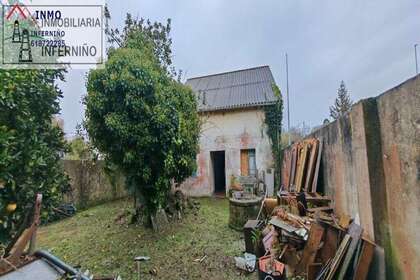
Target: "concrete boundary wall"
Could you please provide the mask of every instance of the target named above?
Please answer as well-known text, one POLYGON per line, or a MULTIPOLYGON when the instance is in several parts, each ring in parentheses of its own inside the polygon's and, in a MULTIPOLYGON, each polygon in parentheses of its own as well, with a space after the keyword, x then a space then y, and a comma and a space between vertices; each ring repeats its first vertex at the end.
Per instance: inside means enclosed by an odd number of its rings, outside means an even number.
POLYGON ((320 187, 333 198, 335 212, 348 214, 355 218, 363 227, 367 236, 385 249, 386 273, 388 279, 416 279, 420 272, 420 81, 420 74, 376 97, 359 101, 348 114, 314 132, 311 136, 323 139, 324 143, 321 166, 320 187))
POLYGON ((63 160, 62 163, 65 171, 70 178, 71 192, 66 194, 64 198, 64 202, 72 202, 79 208, 85 208, 121 198, 126 197, 127 193, 124 186, 124 176, 118 173, 111 176, 107 175, 104 169, 104 161, 70 160, 63 160))

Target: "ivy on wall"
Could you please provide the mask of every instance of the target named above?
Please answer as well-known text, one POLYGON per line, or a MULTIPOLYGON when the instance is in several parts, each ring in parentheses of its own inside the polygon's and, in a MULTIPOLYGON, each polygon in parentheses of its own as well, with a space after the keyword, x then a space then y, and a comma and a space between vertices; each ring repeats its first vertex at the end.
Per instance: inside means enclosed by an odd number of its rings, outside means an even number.
POLYGON ((265 113, 265 122, 267 126, 267 133, 270 139, 274 159, 275 179, 275 186, 278 186, 280 181, 280 171, 282 158, 281 151, 281 132, 282 126, 283 106, 283 102, 280 90, 277 85, 273 84, 272 86, 274 94, 277 98, 277 103, 270 105, 264 107, 265 113))

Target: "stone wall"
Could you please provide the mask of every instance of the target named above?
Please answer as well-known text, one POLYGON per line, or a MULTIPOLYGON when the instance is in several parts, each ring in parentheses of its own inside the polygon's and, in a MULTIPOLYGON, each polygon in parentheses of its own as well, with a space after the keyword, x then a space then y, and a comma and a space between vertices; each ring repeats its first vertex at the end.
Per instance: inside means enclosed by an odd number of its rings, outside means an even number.
POLYGON ((100 161, 92 162, 93 161, 71 160, 63 160, 62 162, 66 173, 70 176, 71 184, 71 192, 65 195, 64 200, 66 202, 72 202, 79 208, 83 208, 118 199, 127 196, 124 185, 124 179, 123 175, 118 173, 113 176, 108 176, 104 170, 104 162, 100 161))
POLYGON ((420 275, 420 201, 420 75, 411 79, 377 97, 363 100, 354 105, 348 114, 314 132, 312 136, 323 139, 324 143, 319 187, 333 198, 335 211, 353 216, 363 227, 367 235, 385 249, 386 273, 388 279, 416 279, 416 275, 420 275))

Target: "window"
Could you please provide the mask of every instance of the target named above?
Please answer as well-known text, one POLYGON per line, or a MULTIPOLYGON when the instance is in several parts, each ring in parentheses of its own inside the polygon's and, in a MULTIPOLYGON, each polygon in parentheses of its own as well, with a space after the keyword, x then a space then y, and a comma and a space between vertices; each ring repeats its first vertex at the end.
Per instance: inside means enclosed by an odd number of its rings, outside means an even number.
POLYGON ((245 150, 241 150, 241 159, 240 157, 241 163, 241 175, 244 176, 256 176, 257 171, 256 164, 256 158, 255 149, 243 149, 245 150))

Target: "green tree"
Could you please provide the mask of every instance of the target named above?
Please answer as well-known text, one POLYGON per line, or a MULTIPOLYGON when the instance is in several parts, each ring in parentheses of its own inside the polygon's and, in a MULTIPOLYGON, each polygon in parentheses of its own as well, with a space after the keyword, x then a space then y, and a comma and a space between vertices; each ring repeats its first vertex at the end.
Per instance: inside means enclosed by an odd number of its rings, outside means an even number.
POLYGON ((118 166, 125 174, 127 187, 145 211, 148 216, 155 214, 157 210, 165 206, 170 191, 171 181, 180 182, 192 174, 196 167, 195 159, 198 148, 199 123, 196 100, 191 89, 174 80, 172 75, 168 72, 166 62, 158 55, 156 42, 147 33, 137 27, 127 28, 121 48, 110 50, 109 57, 104 69, 94 70, 89 73, 87 87, 88 94, 85 99, 86 109, 86 116, 85 125, 93 145, 112 163, 118 166))
MULTIPOLYGON (((152 22, 143 18, 137 19, 133 19, 132 15, 128 13, 126 16, 124 28, 121 30, 117 28, 110 28, 107 24, 105 32, 107 36, 107 41, 112 45, 108 50, 112 52, 115 48, 124 47, 134 47, 127 44, 133 43, 132 36, 138 33, 142 34, 143 40, 139 43, 145 43, 142 41, 147 41, 147 44, 151 45, 151 50, 156 58, 157 58, 162 68, 170 75, 174 77, 178 75, 178 82, 182 74, 182 71, 177 72, 172 65, 172 40, 170 36, 171 28, 171 19, 167 20, 166 24, 159 22, 152 22)), ((105 16, 108 20, 111 19, 111 15, 107 7, 105 9, 105 16)))
POLYGON ((55 81, 59 79, 63 80, 63 72, 58 70, 0 70, 0 205, 0 243, 8 243, 24 220, 24 215, 28 212, 26 207, 34 203, 36 193, 42 193, 43 197, 42 212, 41 218, 46 221, 52 212, 52 207, 58 205, 62 192, 69 186, 68 178, 64 173, 59 162, 61 155, 65 152, 66 148, 61 128, 54 124, 52 120, 53 115, 59 113, 59 99, 62 95, 55 81))
POLYGON ((336 98, 333 106, 330 106, 330 115, 333 119, 337 119, 344 114, 350 110, 352 106, 352 102, 349 95, 344 83, 344 81, 341 81, 340 86, 338 90, 338 94, 337 98, 336 98))

